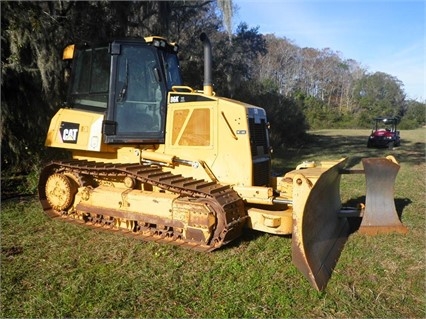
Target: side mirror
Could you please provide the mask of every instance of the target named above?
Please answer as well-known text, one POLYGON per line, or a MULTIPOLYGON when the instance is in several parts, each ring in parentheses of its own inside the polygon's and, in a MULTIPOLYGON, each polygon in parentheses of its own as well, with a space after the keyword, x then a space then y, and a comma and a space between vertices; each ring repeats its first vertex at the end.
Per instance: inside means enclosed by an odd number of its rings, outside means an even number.
POLYGON ((65 84, 68 85, 71 75, 71 68, 70 66, 66 66, 63 71, 63 79, 65 84))

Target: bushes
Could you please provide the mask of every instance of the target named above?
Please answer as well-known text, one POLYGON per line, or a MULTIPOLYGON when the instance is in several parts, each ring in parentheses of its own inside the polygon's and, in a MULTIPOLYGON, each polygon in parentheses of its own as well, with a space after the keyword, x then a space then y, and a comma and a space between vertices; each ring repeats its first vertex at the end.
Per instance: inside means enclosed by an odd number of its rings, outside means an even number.
POLYGON ((2 193, 1 195, 2 199, 6 198, 13 197, 19 194, 24 194, 28 195, 37 193, 39 175, 44 164, 55 159, 70 159, 70 153, 65 150, 50 148, 43 148, 38 152, 32 153, 28 151, 26 157, 25 163, 21 165, 15 165, 7 167, 7 169, 2 169, 1 174, 1 185, 2 193))
POLYGON ((421 103, 416 101, 409 101, 407 104, 406 110, 404 115, 399 126, 400 129, 413 129, 421 127, 426 124, 426 107, 425 103, 421 103))
MULTIPOLYGON (((380 116, 398 116, 398 114, 391 114, 384 108, 382 112, 368 109, 358 109, 355 111, 348 111, 344 108, 329 106, 324 102, 314 97, 305 97, 302 93, 295 96, 295 101, 303 112, 309 128, 315 130, 327 128, 334 129, 352 129, 371 128, 373 118, 380 116)), ((426 119, 426 107, 424 103, 413 101, 407 101, 405 108, 405 113, 401 117, 401 121, 399 125, 399 129, 415 129, 425 125, 426 119)))

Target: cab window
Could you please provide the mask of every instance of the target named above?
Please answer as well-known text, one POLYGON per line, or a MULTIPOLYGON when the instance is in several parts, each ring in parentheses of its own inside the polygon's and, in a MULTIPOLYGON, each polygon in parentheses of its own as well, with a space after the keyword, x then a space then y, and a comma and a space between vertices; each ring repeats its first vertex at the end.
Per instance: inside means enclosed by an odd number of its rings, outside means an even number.
POLYGON ((72 83, 70 93, 70 105, 78 107, 101 108, 105 109, 107 106, 110 69, 110 57, 107 47, 103 47, 99 48, 88 48, 76 51, 74 67, 72 83))

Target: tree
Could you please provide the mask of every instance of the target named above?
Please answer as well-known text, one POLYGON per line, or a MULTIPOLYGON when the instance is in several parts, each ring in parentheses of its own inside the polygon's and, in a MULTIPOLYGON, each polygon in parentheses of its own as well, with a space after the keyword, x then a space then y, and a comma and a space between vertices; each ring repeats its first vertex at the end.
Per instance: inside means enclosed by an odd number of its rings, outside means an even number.
POLYGON ((44 137, 48 122, 53 112, 54 105, 60 101, 63 88, 60 75, 57 71, 61 69, 59 58, 62 47, 58 40, 65 31, 65 20, 62 15, 68 13, 69 5, 61 3, 56 5, 49 3, 19 2, 4 2, 1 7, 2 15, 2 98, 1 118, 2 158, 3 169, 18 164, 23 169, 30 167, 36 161, 33 155, 39 153, 44 143, 44 137))
POLYGON ((382 72, 376 72, 372 74, 367 74, 356 82, 353 93, 353 101, 356 106, 358 113, 364 113, 363 118, 373 118, 379 116, 399 116, 403 115, 405 100, 405 95, 402 82, 393 76, 382 72))
POLYGON ((273 35, 270 34, 265 36, 268 54, 260 56, 259 60, 258 77, 260 81, 264 81, 268 79, 272 80, 277 85, 279 93, 287 97, 290 97, 294 95, 301 70, 301 63, 300 48, 295 45, 289 40, 285 38, 277 38, 273 35))
POLYGON ((231 41, 226 37, 221 34, 216 34, 214 41, 215 73, 214 71, 215 82, 222 95, 232 97, 234 97, 236 90, 248 81, 252 80, 255 76, 255 71, 257 68, 257 61, 258 57, 267 53, 264 37, 259 33, 258 28, 249 28, 247 24, 241 23, 237 28, 236 32, 231 41))

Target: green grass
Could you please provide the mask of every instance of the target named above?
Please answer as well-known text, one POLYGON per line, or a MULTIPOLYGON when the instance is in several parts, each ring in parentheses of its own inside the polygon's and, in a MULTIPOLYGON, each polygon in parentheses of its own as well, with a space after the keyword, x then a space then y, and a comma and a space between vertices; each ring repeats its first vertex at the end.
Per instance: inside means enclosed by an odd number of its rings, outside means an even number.
MULTIPOLYGON (((361 157, 374 157, 392 154, 399 160, 401 167, 395 186, 395 198, 398 212, 402 214, 402 221, 410 229, 407 235, 390 234, 377 236, 351 235, 325 292, 319 293, 312 289, 304 278, 291 263, 291 239, 252 231, 248 231, 237 241, 218 251, 205 254, 92 230, 45 217, 35 197, 23 197, 3 201, 1 212, 1 317, 41 317, 45 318, 72 317, 204 317, 413 317, 422 318, 426 316, 425 255, 425 172, 425 129, 402 132, 402 146, 393 150, 366 149, 366 141, 369 131, 337 130, 309 132, 313 135, 312 141, 300 148, 283 153, 280 149, 275 152, 274 169, 280 172, 292 168, 300 161, 334 159, 344 156, 351 157, 350 165, 358 168, 361 157)), ((361 198, 364 193, 363 176, 346 174, 342 179, 342 198, 348 201, 361 198)))

